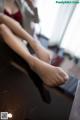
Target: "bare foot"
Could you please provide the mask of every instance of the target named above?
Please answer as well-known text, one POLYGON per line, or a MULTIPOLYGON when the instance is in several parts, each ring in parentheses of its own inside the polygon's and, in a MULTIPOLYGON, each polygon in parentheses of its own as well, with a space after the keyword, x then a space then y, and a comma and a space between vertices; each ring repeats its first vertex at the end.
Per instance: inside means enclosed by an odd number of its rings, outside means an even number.
POLYGON ((62 84, 67 80, 68 80, 68 76, 67 73, 66 73, 59 67, 55 67, 40 60, 35 58, 35 65, 33 69, 40 77, 43 81, 44 83, 50 87, 54 87, 62 84))

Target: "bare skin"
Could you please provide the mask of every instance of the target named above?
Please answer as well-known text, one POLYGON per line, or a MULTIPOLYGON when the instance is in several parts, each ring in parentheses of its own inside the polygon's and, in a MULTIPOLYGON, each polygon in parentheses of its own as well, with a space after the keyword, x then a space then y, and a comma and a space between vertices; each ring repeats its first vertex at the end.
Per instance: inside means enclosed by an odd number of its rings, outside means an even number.
POLYGON ((15 0, 7 0, 5 1, 4 2, 4 8, 7 12, 8 11, 9 14, 15 14, 19 9, 19 8, 16 3, 15 0))
POLYGON ((34 40, 33 37, 24 30, 19 23, 15 21, 9 17, 5 15, 1 14, 0 15, 0 22, 3 23, 9 27, 15 34, 16 35, 23 39, 25 39, 30 45, 38 57, 39 58, 44 61, 46 62, 50 62, 50 55, 46 49, 42 46, 38 40, 34 40))
POLYGON ((37 73, 43 81, 44 83, 50 87, 58 86, 59 85, 64 83, 68 78, 68 76, 61 68, 52 66, 49 63, 49 55, 46 50, 47 49, 44 49, 41 45, 37 45, 40 44, 30 36, 17 22, 6 16, 1 15, 0 17, 1 23, 5 23, 0 25, 0 33, 6 43, 10 47, 26 61, 30 65, 31 69, 37 73), (37 57, 32 56, 27 49, 23 43, 20 38, 22 38, 28 41, 31 46, 37 55, 37 57), (38 53, 37 51, 36 53, 36 49, 39 49, 38 53), (18 36, 20 37, 17 37, 18 36), (40 51, 42 52, 39 52, 40 51))

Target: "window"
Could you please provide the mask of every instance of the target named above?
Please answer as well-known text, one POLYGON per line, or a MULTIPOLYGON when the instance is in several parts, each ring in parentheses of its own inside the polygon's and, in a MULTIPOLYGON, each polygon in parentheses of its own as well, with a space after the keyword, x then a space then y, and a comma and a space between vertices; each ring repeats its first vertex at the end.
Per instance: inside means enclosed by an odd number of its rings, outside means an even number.
POLYGON ((69 52, 73 53, 75 56, 80 57, 80 7, 79 3, 76 7, 70 22, 68 26, 65 34, 63 40, 61 44, 61 47, 66 48, 64 49, 69 50, 69 52))
POLYGON ((40 31, 41 29, 40 34, 41 34, 47 37, 47 38, 51 38, 52 32, 53 32, 53 28, 55 20, 58 10, 59 5, 57 5, 55 0, 38 0, 37 3, 39 16, 40 18, 40 31))

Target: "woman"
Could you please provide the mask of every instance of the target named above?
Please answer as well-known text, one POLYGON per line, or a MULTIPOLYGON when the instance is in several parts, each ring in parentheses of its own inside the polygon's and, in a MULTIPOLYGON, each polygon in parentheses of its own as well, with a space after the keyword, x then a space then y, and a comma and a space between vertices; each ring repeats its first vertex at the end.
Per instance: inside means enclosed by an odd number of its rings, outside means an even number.
POLYGON ((1 14, 0 15, 0 34, 3 38, 3 39, 7 45, 11 48, 27 62, 28 62, 29 65, 33 71, 37 73, 45 84, 51 87, 57 86, 64 83, 68 78, 68 76, 61 68, 57 67, 55 67, 49 64, 50 62, 50 58, 49 54, 45 48, 43 48, 39 42, 39 41, 33 39, 30 34, 29 34, 22 28, 20 24, 9 17, 5 15, 1 14), (27 40, 27 41, 35 52, 36 56, 32 56, 27 49, 23 42, 22 42, 20 38, 27 40))
POLYGON ((25 30, 27 30, 28 33, 33 36, 34 32, 34 28, 32 28, 31 23, 33 22, 37 22, 38 24, 39 20, 36 9, 33 5, 30 0, 24 1, 26 0, 0 0, 0 11, 11 17, 19 22, 25 30))
MULTIPOLYGON (((31 23, 32 21, 38 23, 39 21, 39 20, 36 7, 33 5, 32 1, 28 0, 27 1, 25 0, 0 0, 0 11, 7 15, 8 16, 14 19, 22 25, 22 27, 23 27, 27 30, 29 34, 33 36, 34 32, 34 29, 31 28, 31 23)), ((2 42, 0 44, 1 49, 6 48, 7 53, 8 51, 7 58, 9 61, 13 61, 22 67, 26 70, 27 68, 27 71, 34 83, 38 89, 43 100, 44 101, 48 103, 50 103, 51 100, 50 97, 49 93, 47 89, 44 85, 40 78, 34 73, 36 72, 33 72, 25 61, 20 58, 22 57, 20 57, 11 50, 7 45, 2 42), (2 45, 4 47, 2 48, 2 45), (38 80, 38 81, 36 80, 37 78, 38 80)), ((31 51, 32 50, 30 46, 29 45, 28 43, 28 49, 29 47, 31 51)))

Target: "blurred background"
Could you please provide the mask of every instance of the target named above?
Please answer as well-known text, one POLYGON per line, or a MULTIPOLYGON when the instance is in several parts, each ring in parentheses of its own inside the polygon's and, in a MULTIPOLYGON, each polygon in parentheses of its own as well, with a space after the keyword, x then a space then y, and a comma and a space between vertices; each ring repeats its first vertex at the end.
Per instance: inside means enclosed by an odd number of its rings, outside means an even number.
MULTIPOLYGON (((69 119, 70 113, 72 106, 78 81, 79 80, 80 80, 80 30, 80 5, 78 4, 62 4, 56 3, 56 0, 21 0, 17 0, 17 5, 19 1, 20 1, 19 6, 21 8, 20 4, 25 5, 22 7, 27 9, 25 20, 26 30, 28 30, 30 34, 34 33, 34 38, 37 37, 37 38, 46 49, 50 52, 52 59, 52 65, 55 66, 59 66, 61 67, 68 73, 69 77, 69 81, 59 87, 51 88, 44 87, 42 81, 37 74, 36 74, 32 71, 27 63, 19 56, 10 49, 5 43, 1 42, 0 45, 0 112, 7 112, 12 114, 11 118, 8 119, 13 120, 67 120, 69 119), (34 17, 35 19, 35 23, 32 19, 31 15, 35 15, 34 17)), ((3 12, 3 1, 9 1, 7 0, 0 0, 0 9, 2 6, 1 12, 3 12)), ((32 50, 28 44, 28 48, 32 54, 32 50)), ((11 16, 11 14, 8 15, 11 16)))

